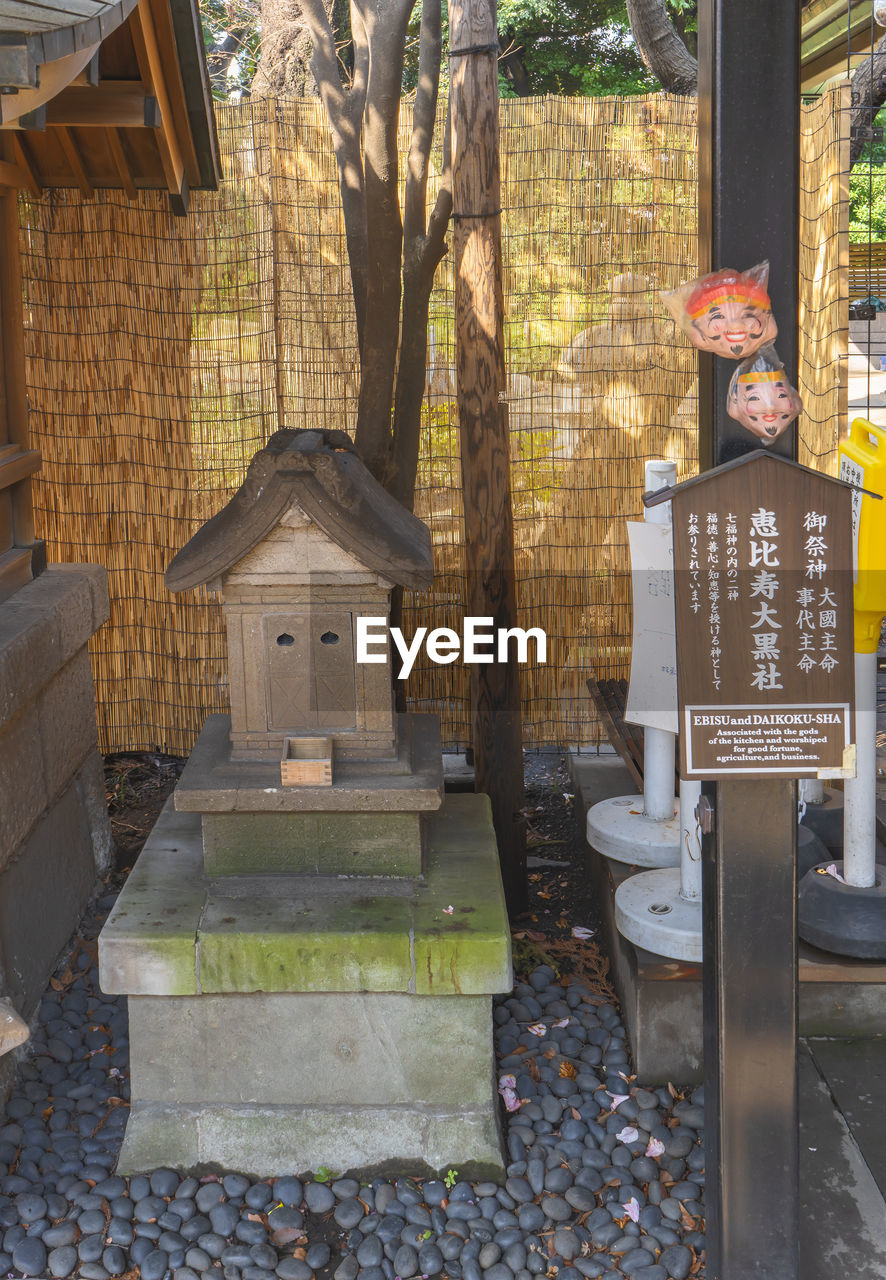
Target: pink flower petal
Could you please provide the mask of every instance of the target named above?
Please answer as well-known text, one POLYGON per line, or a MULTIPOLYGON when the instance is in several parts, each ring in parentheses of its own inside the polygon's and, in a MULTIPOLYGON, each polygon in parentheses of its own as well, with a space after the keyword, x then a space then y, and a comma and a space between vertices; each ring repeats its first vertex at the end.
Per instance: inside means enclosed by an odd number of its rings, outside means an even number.
POLYGON ((624 1101, 628 1100, 630 1095, 613 1094, 611 1091, 606 1091, 612 1099, 610 1110, 614 1112, 624 1101))
POLYGON ((574 926, 571 932, 573 937, 577 939, 577 940, 586 941, 594 936, 595 930, 590 929, 582 926, 574 926))
POLYGON ((559 1028, 564 1028, 569 1025, 570 1019, 567 1017, 553 1023, 553 1026, 559 1028))
POLYGON ((665 1149, 664 1144, 659 1140, 655 1138, 650 1138, 645 1153, 646 1157, 656 1158, 662 1155, 665 1149))
POLYGON ((507 1112, 513 1112, 519 1110, 521 1102, 514 1090, 509 1088, 500 1090, 507 1112))
POLYGON ((514 1074, 505 1074, 499 1077, 499 1088, 509 1088, 514 1089, 516 1085, 516 1080, 514 1074))
POLYGON ((443 912, 448 915, 452 915, 454 912, 454 907, 451 905, 447 905, 449 906, 443 908, 443 912))
POLYGON ((547 1029, 544 1024, 540 1023, 528 1025, 527 1030, 534 1035, 541 1037, 545 1035, 547 1031, 547 1029))
POLYGON ((632 1126, 625 1126, 621 1131, 616 1134, 617 1141, 628 1144, 635 1142, 639 1136, 638 1130, 632 1126))
POLYGON ((846 883, 845 878, 837 869, 836 864, 834 863, 827 866, 825 873, 841 883, 846 883))
POLYGON ((628 1216, 633 1222, 638 1223, 640 1212, 640 1206, 636 1199, 632 1197, 627 1204, 622 1205, 628 1216))

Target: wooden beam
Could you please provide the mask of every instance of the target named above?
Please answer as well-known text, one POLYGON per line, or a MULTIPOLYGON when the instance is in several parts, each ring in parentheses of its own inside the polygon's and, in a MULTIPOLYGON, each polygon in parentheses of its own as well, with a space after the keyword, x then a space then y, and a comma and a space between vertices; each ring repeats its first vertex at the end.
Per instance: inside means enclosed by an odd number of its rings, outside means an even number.
POLYGON ((119 132, 117 128, 108 128, 105 135, 124 190, 129 200, 136 200, 137 193, 132 174, 124 152, 119 132))
POLYGON ((0 187, 18 189, 27 186, 27 178, 25 172, 21 167, 8 161, 0 160, 0 187))
POLYGON ((42 192, 42 186, 28 148, 20 134, 12 133, 12 150, 17 163, 24 173, 27 189, 32 196, 38 198, 42 192))
MULTIPOLYGON (((493 627, 513 628, 517 622, 513 523, 510 484, 510 457, 505 386, 498 109, 498 42, 494 0, 449 0, 450 109, 452 146, 456 351, 468 583, 466 613, 492 619, 493 627)), ((470 666, 476 791, 489 793, 508 908, 513 916, 527 908, 520 667, 514 659, 470 666)))
POLYGON ((142 79, 160 104, 160 127, 158 137, 161 159, 168 190, 173 199, 180 198, 187 190, 184 162, 173 124, 174 117, 152 17, 147 0, 140 0, 129 20, 129 27, 142 79))
POLYGON ((0 555, 0 602, 7 599, 32 579, 32 551, 30 547, 16 547, 0 555))
POLYGON ((74 127, 144 127, 152 117, 151 98, 140 81, 102 81, 98 87, 75 86, 65 89, 47 105, 47 125, 74 127))
POLYGON ((18 444, 10 444, 5 446, 0 446, 0 491, 15 484, 31 475, 40 468, 42 459, 39 451, 33 450, 23 451, 18 444))
POLYGON ((81 192, 87 198, 91 198, 94 194, 94 188, 85 170, 81 156, 67 127, 57 125, 56 133, 66 158, 81 192))

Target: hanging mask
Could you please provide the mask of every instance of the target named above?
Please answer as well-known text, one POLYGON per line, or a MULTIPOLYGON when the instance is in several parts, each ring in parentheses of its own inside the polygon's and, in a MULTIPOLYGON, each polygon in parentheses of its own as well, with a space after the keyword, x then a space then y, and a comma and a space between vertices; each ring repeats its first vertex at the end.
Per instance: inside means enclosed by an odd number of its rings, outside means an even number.
POLYGON ((742 272, 726 268, 681 285, 674 291, 661 293, 660 297, 676 322, 698 349, 728 358, 742 360, 755 354, 762 346, 773 343, 778 333, 766 287, 769 273, 768 261, 742 272))
POLYGON ((728 393, 727 408, 729 415, 762 441, 764 445, 771 444, 797 418, 803 406, 798 392, 791 386, 779 357, 772 346, 767 346, 738 366, 731 380, 728 393))

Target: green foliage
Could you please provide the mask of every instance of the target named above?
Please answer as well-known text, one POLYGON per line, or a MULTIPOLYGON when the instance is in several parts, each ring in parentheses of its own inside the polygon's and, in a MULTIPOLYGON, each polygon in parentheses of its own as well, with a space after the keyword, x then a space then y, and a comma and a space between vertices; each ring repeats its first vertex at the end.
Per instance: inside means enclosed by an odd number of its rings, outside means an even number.
MULTIPOLYGON (((850 213, 849 234, 851 243, 877 242, 886 240, 886 136, 880 140, 869 144, 850 174, 850 213)), ((875 120, 875 126, 883 128, 886 135, 886 110, 881 110, 875 120)))
POLYGON ((203 37, 214 97, 225 101, 232 94, 248 93, 257 69, 261 40, 259 0, 200 0, 200 13, 203 37), (235 60, 228 65, 231 55, 235 60))

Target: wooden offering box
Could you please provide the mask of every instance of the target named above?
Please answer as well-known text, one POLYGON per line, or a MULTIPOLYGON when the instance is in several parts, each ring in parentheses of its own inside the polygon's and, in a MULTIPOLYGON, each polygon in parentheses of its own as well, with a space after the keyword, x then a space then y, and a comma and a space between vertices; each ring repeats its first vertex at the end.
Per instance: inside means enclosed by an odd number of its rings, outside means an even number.
POLYGON ((332 759, 333 745, 331 736, 323 737, 286 737, 284 754, 281 764, 281 779, 284 786, 332 786, 332 759))

